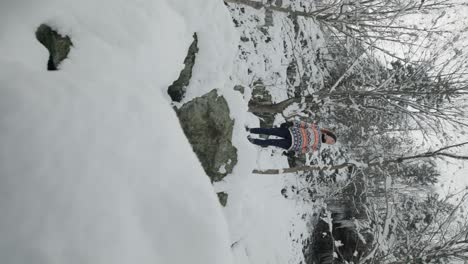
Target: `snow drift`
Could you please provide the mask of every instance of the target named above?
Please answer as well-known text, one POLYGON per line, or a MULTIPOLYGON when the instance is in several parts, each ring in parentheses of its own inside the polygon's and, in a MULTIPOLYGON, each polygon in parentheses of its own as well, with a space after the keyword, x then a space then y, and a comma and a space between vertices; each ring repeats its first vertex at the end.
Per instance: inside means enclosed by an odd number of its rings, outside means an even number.
POLYGON ((213 189, 182 132, 165 90, 178 75, 193 33, 197 31, 201 40, 201 48, 210 54, 201 53, 199 61, 206 71, 196 73, 195 78, 210 80, 212 86, 219 85, 225 76, 204 78, 217 68, 228 72, 233 55, 222 51, 235 49, 230 17, 221 2, 212 0, 194 1, 145 0, 133 1, 90 1, 53 0, 0 2, 0 211, 0 259, 7 263, 232 263, 226 223, 213 189), (74 45, 69 55, 56 72, 46 72, 48 52, 34 37, 35 29, 45 22, 60 33, 71 37, 74 45), (208 64, 212 55, 219 59, 208 64), (211 16, 201 15, 208 11, 211 16))

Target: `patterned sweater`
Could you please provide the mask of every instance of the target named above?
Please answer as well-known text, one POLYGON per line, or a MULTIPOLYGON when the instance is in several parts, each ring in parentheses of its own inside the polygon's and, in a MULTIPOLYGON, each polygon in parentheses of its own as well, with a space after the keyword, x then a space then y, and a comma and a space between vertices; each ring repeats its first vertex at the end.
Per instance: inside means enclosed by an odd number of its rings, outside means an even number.
POLYGON ((303 154, 319 150, 321 145, 321 133, 319 128, 317 124, 310 124, 310 123, 294 121, 293 126, 289 128, 291 134, 292 142, 291 146, 288 151, 293 151, 299 154, 303 154))

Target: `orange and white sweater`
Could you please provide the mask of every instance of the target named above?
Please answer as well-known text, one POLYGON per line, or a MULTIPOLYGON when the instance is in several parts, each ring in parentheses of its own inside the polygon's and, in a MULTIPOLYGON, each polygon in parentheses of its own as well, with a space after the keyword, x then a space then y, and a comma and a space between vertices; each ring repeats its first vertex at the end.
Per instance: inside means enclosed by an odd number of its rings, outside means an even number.
POLYGON ((292 142, 291 146, 288 151, 293 151, 299 154, 303 154, 313 152, 319 150, 321 145, 321 134, 320 129, 317 124, 302 122, 294 121, 292 126, 289 129, 291 134, 292 142))

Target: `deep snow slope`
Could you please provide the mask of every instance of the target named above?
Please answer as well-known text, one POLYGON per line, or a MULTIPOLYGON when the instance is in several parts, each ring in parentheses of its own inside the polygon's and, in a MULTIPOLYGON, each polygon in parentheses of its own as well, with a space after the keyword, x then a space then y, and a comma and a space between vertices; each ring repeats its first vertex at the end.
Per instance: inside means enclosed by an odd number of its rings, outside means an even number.
POLYGON ((227 225, 213 189, 182 132, 165 90, 177 76, 194 31, 198 31, 201 47, 218 58, 213 62, 211 55, 200 53, 199 61, 204 69, 195 75, 212 86, 222 86, 231 66, 237 38, 228 13, 221 2, 213 0, 190 1, 174 0, 103 1, 41 0, 6 1, 0 3, 0 210, 0 258, 3 263, 201 263, 232 263, 227 225), (62 34, 70 36, 74 45, 69 56, 56 72, 46 72, 48 52, 34 37, 35 30, 41 23, 46 23, 62 34))

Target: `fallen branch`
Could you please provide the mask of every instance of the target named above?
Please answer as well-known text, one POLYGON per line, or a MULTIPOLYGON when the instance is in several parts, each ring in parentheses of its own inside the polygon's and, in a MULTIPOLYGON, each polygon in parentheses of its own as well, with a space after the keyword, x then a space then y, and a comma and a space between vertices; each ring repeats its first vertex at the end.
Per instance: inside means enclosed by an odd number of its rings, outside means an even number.
POLYGON ((272 174, 293 173, 297 172, 314 171, 336 170, 338 170, 344 168, 355 168, 356 166, 355 164, 351 163, 343 163, 343 164, 327 166, 322 165, 310 166, 302 166, 290 168, 278 169, 257 170, 257 169, 253 170, 252 172, 256 174, 272 174))
MULTIPOLYGON (((388 160, 384 160, 379 162, 375 162, 367 163, 368 167, 392 163, 400 163, 406 160, 408 160, 420 158, 424 158, 442 156, 448 157, 461 160, 468 160, 468 156, 458 155, 450 153, 442 152, 442 151, 457 147, 460 147, 468 144, 467 142, 457 144, 443 147, 435 151, 429 152, 424 153, 412 156, 401 157, 396 159, 388 160)), ((252 173, 259 174, 267 174, 271 175, 276 174, 291 173, 311 171, 317 171, 338 170, 344 168, 355 168, 358 166, 353 163, 341 163, 343 164, 326 166, 327 165, 306 166, 302 166, 290 168, 260 170, 256 169, 252 171, 252 173)))

